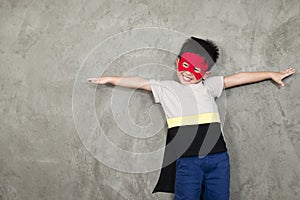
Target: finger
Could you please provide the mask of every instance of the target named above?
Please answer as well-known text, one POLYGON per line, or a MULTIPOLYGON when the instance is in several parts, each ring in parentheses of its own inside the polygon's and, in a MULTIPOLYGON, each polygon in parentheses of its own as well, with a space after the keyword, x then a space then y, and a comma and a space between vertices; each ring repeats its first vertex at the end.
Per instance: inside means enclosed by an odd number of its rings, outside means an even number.
POLYGON ((279 85, 283 87, 284 85, 285 84, 281 81, 280 80, 279 85))
POLYGON ((289 73, 294 73, 296 70, 294 68, 290 68, 285 71, 289 73))
POLYGON ((293 73, 297 72, 296 71, 296 69, 292 68, 291 71, 293 73))
POLYGON ((284 73, 283 78, 284 78, 291 75, 295 73, 295 69, 288 69, 284 71, 284 73))
POLYGON ((88 82, 93 83, 97 83, 97 80, 91 80, 88 82))
POLYGON ((93 82, 97 80, 97 78, 89 78, 88 80, 89 82, 93 82))

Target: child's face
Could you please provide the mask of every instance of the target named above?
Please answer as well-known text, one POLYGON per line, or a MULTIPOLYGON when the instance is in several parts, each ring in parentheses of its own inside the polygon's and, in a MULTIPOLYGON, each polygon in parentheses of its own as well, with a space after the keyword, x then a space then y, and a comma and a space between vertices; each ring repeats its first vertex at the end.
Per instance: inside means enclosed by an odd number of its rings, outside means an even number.
POLYGON ((187 52, 182 55, 180 59, 178 58, 176 59, 177 67, 177 72, 178 78, 181 84, 187 85, 188 84, 196 84, 200 82, 205 75, 208 66, 207 62, 203 58, 198 55, 188 52, 187 52))

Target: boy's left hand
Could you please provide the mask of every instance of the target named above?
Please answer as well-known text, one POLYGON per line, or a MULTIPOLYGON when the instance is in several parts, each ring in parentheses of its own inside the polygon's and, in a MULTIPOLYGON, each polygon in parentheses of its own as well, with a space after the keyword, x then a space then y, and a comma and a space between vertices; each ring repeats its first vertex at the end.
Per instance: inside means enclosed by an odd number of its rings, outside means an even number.
POLYGON ((284 86, 284 82, 283 84, 282 79, 283 79, 295 73, 296 70, 294 68, 290 68, 279 72, 273 72, 271 76, 272 80, 273 80, 281 86, 284 86))

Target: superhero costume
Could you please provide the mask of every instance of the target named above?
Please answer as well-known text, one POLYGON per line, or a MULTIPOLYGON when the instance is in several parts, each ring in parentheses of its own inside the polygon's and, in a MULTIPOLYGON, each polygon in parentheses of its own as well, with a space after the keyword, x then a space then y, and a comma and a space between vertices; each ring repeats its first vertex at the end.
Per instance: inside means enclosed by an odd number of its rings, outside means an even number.
MULTIPOLYGON (((161 104, 165 112, 168 126, 168 130, 164 155, 163 164, 160 173, 159 179, 152 193, 159 192, 163 192, 174 193, 175 178, 176 172, 176 159, 182 157, 200 155, 204 155, 227 151, 226 145, 222 133, 221 123, 218 110, 214 98, 218 97, 221 95, 223 88, 223 76, 215 76, 207 79, 196 84, 183 85, 175 81, 159 81, 151 79, 150 83, 155 102, 161 104)), ((193 67, 194 63, 188 62, 193 67)))

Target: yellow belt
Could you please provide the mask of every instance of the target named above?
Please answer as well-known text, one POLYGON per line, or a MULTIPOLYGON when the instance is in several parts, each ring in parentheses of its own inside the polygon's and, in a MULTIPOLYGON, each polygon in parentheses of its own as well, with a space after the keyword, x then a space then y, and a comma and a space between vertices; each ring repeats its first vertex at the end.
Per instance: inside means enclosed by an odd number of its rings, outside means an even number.
POLYGON ((193 115, 177 117, 167 119, 168 128, 172 128, 173 127, 186 125, 203 124, 216 122, 220 122, 220 118, 219 113, 206 113, 202 114, 193 115))

